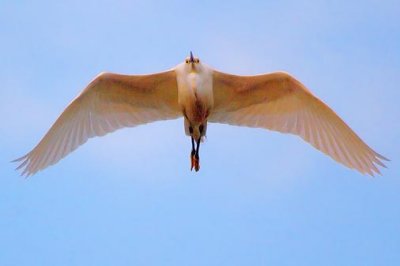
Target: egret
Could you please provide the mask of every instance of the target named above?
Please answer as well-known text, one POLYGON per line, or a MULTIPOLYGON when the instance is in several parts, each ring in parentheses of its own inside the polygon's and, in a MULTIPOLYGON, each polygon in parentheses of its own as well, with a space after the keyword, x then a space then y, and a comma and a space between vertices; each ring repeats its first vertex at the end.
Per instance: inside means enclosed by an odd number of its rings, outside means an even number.
POLYGON ((17 169, 22 169, 22 175, 28 176, 56 163, 91 138, 104 135, 124 127, 131 127, 156 121, 183 117, 185 133, 191 138, 191 151, 190 155, 191 169, 200 170, 199 150, 202 139, 206 136, 208 122, 260 128, 297 135, 316 148, 340 163, 363 174, 373 175, 380 172, 378 166, 386 167, 382 161, 387 159, 373 150, 329 107, 314 95, 299 81, 287 73, 279 72, 250 76, 242 76, 224 73, 207 66, 191 53, 182 63, 167 71, 146 75, 125 75, 110 73, 101 73, 69 104, 35 148, 17 160, 20 164, 17 169))

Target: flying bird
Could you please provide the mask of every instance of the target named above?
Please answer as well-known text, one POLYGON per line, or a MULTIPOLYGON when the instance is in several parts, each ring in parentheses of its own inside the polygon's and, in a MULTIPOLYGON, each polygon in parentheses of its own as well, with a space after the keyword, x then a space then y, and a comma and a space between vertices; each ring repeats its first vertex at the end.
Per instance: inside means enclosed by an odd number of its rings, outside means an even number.
POLYGON ((343 165, 368 175, 380 174, 378 166, 386 167, 382 161, 387 159, 373 150, 329 107, 309 91, 303 84, 287 73, 277 72, 252 76, 241 76, 220 72, 204 64, 190 52, 190 56, 182 63, 167 71, 148 75, 125 75, 110 73, 101 73, 69 104, 35 148, 17 160, 20 164, 17 169, 22 169, 22 175, 29 176, 57 162, 76 149, 90 138, 107 134, 121 128, 135 126, 161 120, 175 119, 183 116, 185 133, 191 138, 191 151, 190 156, 191 170, 199 171, 199 150, 202 139, 206 136, 208 122, 260 128, 297 135, 316 148, 343 165))

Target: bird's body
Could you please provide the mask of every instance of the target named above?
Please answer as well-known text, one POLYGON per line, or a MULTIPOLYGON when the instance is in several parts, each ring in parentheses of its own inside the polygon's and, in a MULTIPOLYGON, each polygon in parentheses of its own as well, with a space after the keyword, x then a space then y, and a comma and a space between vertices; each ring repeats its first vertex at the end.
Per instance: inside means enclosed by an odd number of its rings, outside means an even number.
POLYGON ((262 128, 297 135, 338 162, 346 166, 371 175, 379 172, 377 165, 384 166, 381 160, 388 160, 374 151, 358 137, 336 113, 314 95, 301 83, 287 73, 281 72, 251 76, 238 76, 217 71, 204 64, 191 54, 185 62, 168 71, 147 75, 125 75, 104 73, 95 78, 67 107, 36 147, 30 152, 15 161, 22 161, 18 168, 23 170, 22 174, 31 175, 57 162, 92 137, 104 135, 124 127, 131 127, 159 120, 173 119, 184 116, 185 133, 190 136, 192 144, 191 159, 192 169, 199 170, 199 148, 202 137, 206 135, 208 122, 262 128))
POLYGON ((209 112, 213 107, 213 89, 212 70, 205 65, 199 63, 195 65, 189 65, 185 63, 182 63, 175 68, 177 78, 178 96, 178 102, 182 110, 182 113, 186 122, 185 125, 185 131, 187 135, 190 135, 189 127, 192 126, 193 130, 194 138, 197 139, 205 135, 206 131, 204 129, 200 134, 199 127, 201 124, 205 129, 209 112))

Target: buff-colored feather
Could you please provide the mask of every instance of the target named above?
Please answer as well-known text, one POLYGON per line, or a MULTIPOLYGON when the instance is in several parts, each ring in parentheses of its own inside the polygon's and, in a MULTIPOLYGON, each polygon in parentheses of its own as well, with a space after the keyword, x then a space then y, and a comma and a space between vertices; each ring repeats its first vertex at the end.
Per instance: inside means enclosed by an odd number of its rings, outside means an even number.
POLYGON ((175 72, 172 70, 156 74, 137 76, 121 75, 109 73, 104 73, 95 78, 82 93, 71 102, 36 147, 26 155, 16 160, 22 162, 17 169, 23 169, 22 174, 28 176, 34 174, 38 171, 56 163, 94 136, 101 136, 124 127, 131 127, 159 120, 178 118, 181 114, 177 101, 177 89, 175 72))
POLYGON ((263 128, 299 136, 319 150, 331 157, 338 162, 365 174, 373 175, 380 172, 376 165, 385 166, 382 161, 387 159, 373 150, 359 138, 349 126, 330 108, 315 96, 302 84, 290 75, 282 72, 253 76, 237 76, 214 71, 214 108, 208 121, 234 125, 263 128))

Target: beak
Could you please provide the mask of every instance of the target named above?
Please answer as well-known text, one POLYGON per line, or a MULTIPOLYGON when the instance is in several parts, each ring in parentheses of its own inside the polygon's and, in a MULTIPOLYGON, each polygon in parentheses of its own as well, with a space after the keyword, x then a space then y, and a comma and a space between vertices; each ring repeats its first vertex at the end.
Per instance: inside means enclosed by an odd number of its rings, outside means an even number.
POLYGON ((191 50, 190 52, 190 63, 194 64, 192 63, 194 63, 194 58, 191 50))

